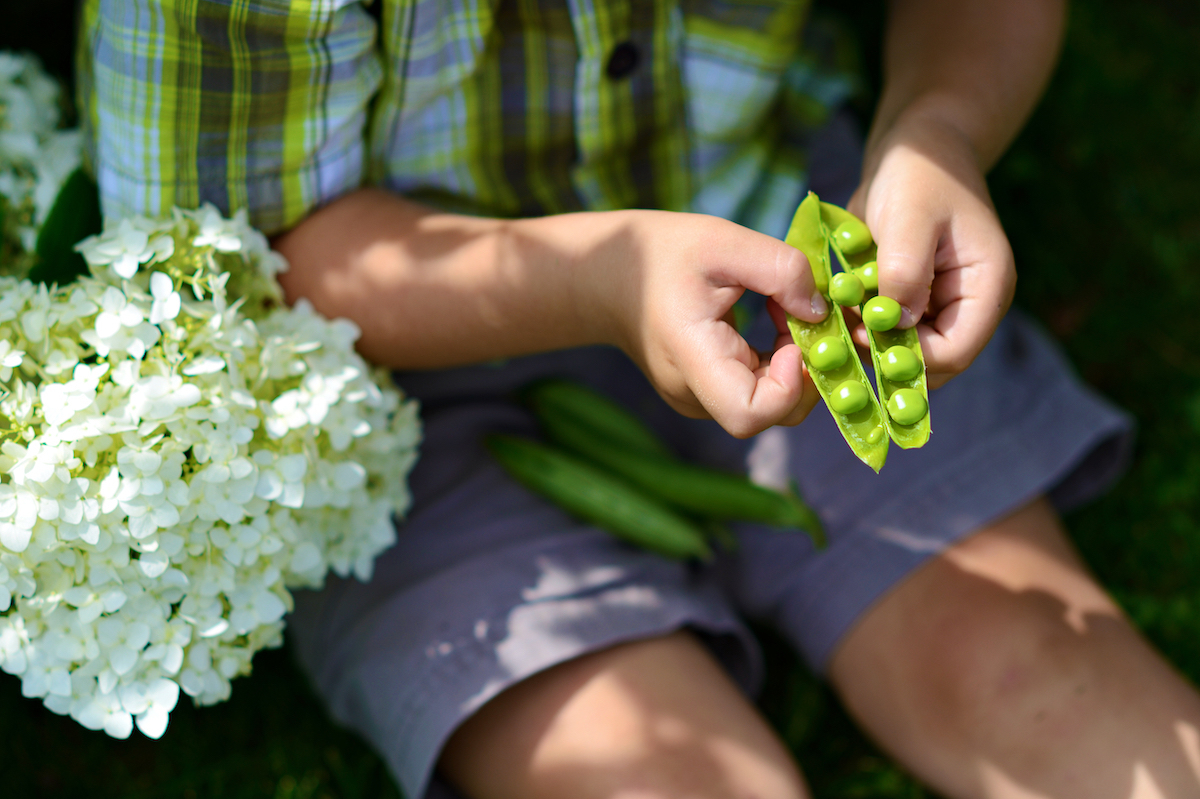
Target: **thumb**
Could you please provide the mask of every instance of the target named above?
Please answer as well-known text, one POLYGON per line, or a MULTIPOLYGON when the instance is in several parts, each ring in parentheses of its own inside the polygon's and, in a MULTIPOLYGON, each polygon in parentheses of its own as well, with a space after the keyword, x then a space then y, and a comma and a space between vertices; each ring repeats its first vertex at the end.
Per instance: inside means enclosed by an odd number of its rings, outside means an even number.
POLYGON ((934 259, 943 232, 941 223, 926 209, 900 204, 891 204, 879 213, 870 228, 878 248, 877 257, 880 294, 896 300, 903 308, 898 328, 910 328, 918 322, 927 309, 934 276, 934 259))

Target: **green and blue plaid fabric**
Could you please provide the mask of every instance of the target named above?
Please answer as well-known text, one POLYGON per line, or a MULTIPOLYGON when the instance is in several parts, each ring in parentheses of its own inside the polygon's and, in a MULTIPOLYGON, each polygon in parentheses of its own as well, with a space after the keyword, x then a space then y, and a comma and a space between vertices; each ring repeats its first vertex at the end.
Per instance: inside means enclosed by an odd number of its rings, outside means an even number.
POLYGON ((356 0, 85 0, 79 51, 80 104, 106 214, 157 213, 210 200, 225 212, 248 207, 253 224, 270 233, 292 226, 314 208, 363 184, 378 184, 445 209, 506 217, 637 207, 712 213, 778 235, 783 231, 805 183, 804 137, 848 93, 850 81, 807 60, 801 40, 809 0, 381 0, 372 10, 356 0))

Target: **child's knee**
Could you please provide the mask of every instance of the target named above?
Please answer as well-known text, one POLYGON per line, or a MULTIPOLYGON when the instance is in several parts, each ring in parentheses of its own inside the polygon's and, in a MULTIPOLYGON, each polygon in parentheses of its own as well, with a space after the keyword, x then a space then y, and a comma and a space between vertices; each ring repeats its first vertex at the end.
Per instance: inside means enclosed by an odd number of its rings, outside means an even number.
POLYGON ((634 797, 648 799, 684 796, 709 797, 761 796, 797 799, 806 796, 799 774, 782 745, 708 653, 689 634, 678 634, 626 644, 581 657, 538 674, 493 699, 450 738, 440 766, 448 778, 474 799, 511 796, 634 797))

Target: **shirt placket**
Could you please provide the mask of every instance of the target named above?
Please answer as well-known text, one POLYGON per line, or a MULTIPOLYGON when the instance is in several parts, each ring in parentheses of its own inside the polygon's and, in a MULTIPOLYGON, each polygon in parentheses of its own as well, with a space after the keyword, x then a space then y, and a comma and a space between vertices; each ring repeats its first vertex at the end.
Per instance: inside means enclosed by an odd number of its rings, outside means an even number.
POLYGON ((688 204, 688 142, 683 107, 679 52, 683 35, 680 14, 676 0, 568 0, 579 51, 574 91, 577 162, 572 172, 573 185, 587 207, 596 210, 641 207, 684 209, 688 204))

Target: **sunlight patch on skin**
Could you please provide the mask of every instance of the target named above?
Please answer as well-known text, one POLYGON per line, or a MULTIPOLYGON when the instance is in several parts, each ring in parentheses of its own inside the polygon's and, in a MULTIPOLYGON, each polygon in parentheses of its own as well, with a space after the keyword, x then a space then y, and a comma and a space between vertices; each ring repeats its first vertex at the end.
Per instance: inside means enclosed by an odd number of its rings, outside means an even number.
POLYGON ((996 799, 1049 799, 1044 794, 1035 792, 1021 785, 996 765, 987 761, 980 761, 979 766, 980 783, 982 788, 982 795, 996 799))
POLYGON ((1133 784, 1130 799, 1162 799, 1165 795, 1144 763, 1139 762, 1134 765, 1133 784))
MULTIPOLYGON (((1032 790, 1020 784, 996 765, 987 761, 981 761, 979 767, 980 779, 983 795, 995 799, 1050 799, 1049 795, 1032 790)), ((1133 768, 1129 799, 1163 799, 1166 795, 1154 778, 1150 770, 1144 762, 1136 762, 1133 768)), ((1191 733, 1195 735, 1194 728, 1191 733)))
POLYGON ((1107 618, 1118 618, 1120 613, 1110 599, 1081 573, 1071 568, 1059 558, 1043 549, 1028 542, 1006 537, 999 547, 978 539, 946 550, 944 557, 963 571, 995 583, 1014 593, 1037 591, 1052 596, 1064 605, 1064 621, 1076 632, 1082 635, 1088 632, 1087 616, 1093 614, 1107 618))
POLYGON ((1182 749, 1194 776, 1200 781, 1200 733, 1195 726, 1187 722, 1181 720, 1175 722, 1174 728, 1182 749))

